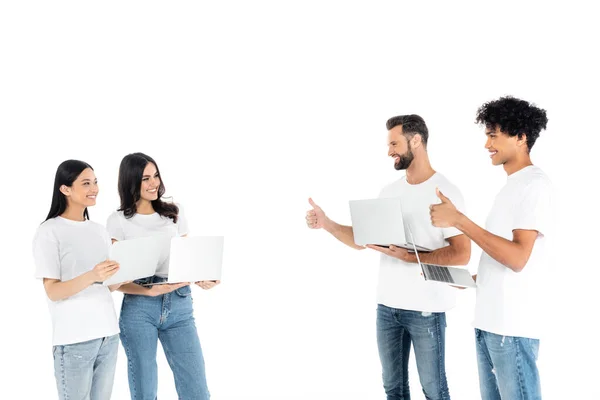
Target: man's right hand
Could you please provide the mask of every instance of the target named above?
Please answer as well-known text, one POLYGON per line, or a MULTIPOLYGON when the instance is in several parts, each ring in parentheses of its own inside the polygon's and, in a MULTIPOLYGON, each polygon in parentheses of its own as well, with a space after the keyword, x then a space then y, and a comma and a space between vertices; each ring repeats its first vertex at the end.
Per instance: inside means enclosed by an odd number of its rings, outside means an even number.
POLYGON ((312 210, 307 211, 306 216, 306 221, 309 228, 314 229, 319 229, 323 228, 327 220, 327 217, 322 209, 310 198, 308 200, 310 205, 312 206, 312 210))
POLYGON ((191 283, 188 282, 184 282, 182 283, 172 284, 168 284, 154 285, 150 288, 148 290, 147 295, 153 297, 154 297, 169 293, 182 287, 187 286, 191 283))

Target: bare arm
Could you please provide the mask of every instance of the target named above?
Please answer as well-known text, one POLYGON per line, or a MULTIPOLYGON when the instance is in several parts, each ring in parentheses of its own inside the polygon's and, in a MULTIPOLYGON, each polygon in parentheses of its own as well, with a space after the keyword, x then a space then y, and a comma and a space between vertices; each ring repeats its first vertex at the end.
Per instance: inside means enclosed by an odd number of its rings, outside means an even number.
POLYGON ((473 240, 484 252, 497 261, 515 272, 522 271, 530 257, 538 232, 534 230, 513 230, 513 237, 512 241, 499 236, 495 235, 480 227, 463 214, 461 214, 455 226, 473 240))
POLYGON ((463 214, 457 210, 453 203, 438 190, 437 195, 443 203, 430 206, 431 221, 434 226, 441 227, 447 227, 454 226, 472 240, 488 255, 514 272, 519 272, 523 270, 531 254, 532 248, 539 233, 535 230, 523 230, 521 229, 513 230, 513 240, 508 240, 494 234, 480 227, 463 214))
MULTIPOLYGON (((437 249, 429 253, 419 253, 421 262, 442 265, 467 265, 470 259, 471 249, 471 244, 469 238, 464 235, 458 235, 448 239, 449 246, 437 249)), ((392 246, 388 248, 372 245, 367 245, 367 247, 376 250, 389 256, 394 257, 409 263, 417 263, 417 259, 415 254, 403 248, 392 246)))
POLYGON ((119 287, 117 290, 126 294, 141 295, 150 296, 150 289, 147 287, 145 287, 135 283, 129 283, 119 287))
POLYGON ((306 215, 306 221, 309 228, 314 229, 324 229, 341 242, 352 248, 361 250, 365 247, 354 244, 353 227, 339 224, 328 218, 320 207, 314 203, 313 199, 309 199, 309 202, 313 209, 308 211, 306 215))
POLYGON ((118 271, 119 265, 113 261, 107 260, 97 265, 91 270, 75 278, 65 281, 57 279, 44 278, 43 282, 48 298, 52 301, 57 301, 66 299, 80 292, 96 282, 102 282, 107 279, 118 271))
MULTIPOLYGON (((429 253, 419 253, 421 261, 426 263, 442 265, 467 265, 470 259, 471 251, 471 240, 464 234, 448 238, 449 246, 437 249, 429 253)), ((416 256, 412 255, 415 259, 416 263, 416 256)))
POLYGON ((158 285, 154 285, 150 287, 146 287, 133 283, 129 283, 118 288, 118 290, 126 294, 149 296, 153 297, 169 293, 175 290, 190 284, 189 282, 184 282, 182 283, 164 284, 158 285))
POLYGON ((84 290, 95 282, 89 273, 85 273, 73 279, 64 282, 58 279, 43 278, 43 282, 47 296, 52 301, 57 301, 66 299, 84 290))
POLYGON ((358 250, 362 250, 366 247, 356 245, 354 239, 352 226, 347 226, 339 224, 332 220, 326 217, 323 228, 341 242, 350 247, 358 250))

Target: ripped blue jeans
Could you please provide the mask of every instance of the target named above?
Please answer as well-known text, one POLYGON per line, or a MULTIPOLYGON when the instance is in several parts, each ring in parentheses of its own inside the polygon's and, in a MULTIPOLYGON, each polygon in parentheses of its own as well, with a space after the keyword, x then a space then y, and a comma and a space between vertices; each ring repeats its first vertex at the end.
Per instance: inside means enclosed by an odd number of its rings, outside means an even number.
POLYGON ((413 345, 420 382, 427 400, 450 400, 445 370, 445 336, 446 320, 445 313, 435 313, 415 311, 392 308, 379 304, 377 310, 377 341, 383 374, 383 383, 388 400, 410 400, 408 365, 411 344, 413 345))
POLYGON ((518 400, 541 400, 540 380, 536 362, 538 357, 539 347, 539 340, 521 337, 504 336, 477 329, 475 329, 476 339, 476 346, 481 396, 483 400, 499 400, 503 399, 518 400))
MULTIPOLYGON (((182 400, 208 400, 210 397, 206 381, 204 359, 194 320, 191 289, 188 285, 169 293, 154 297, 126 294, 123 300, 120 318, 121 339, 127 358, 129 383, 131 399, 138 400, 155 400, 157 396, 158 375, 156 358, 159 339, 173 374, 178 398, 182 400)), ((136 281, 141 284, 162 282, 166 279, 155 276, 136 281)))

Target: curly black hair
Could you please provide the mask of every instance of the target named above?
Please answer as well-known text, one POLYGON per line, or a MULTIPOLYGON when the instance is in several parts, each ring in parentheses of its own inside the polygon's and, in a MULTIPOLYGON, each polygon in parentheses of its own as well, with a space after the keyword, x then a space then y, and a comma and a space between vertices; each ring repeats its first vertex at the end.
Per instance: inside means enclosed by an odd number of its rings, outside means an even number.
POLYGON ((537 107, 529 102, 511 96, 507 96, 484 104, 478 109, 475 122, 479 124, 483 124, 490 129, 496 129, 498 126, 502 132, 510 136, 517 136, 521 138, 522 134, 526 134, 528 150, 530 151, 539 136, 541 130, 545 129, 548 121, 545 110, 537 107))

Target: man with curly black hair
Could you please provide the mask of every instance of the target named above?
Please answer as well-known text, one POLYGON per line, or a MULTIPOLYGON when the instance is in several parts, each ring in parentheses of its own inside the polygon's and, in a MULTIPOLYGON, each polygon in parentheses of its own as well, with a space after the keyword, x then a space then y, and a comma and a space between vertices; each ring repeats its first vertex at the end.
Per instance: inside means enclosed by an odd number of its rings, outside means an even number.
POLYGON ((543 304, 542 287, 547 270, 546 249, 546 236, 550 233, 552 216, 551 207, 552 184, 542 170, 531 163, 530 152, 540 133, 547 125, 546 111, 515 97, 504 97, 485 104, 478 109, 476 123, 485 125, 486 143, 493 165, 502 165, 508 176, 507 182, 496 197, 484 229, 478 226, 463 214, 438 190, 438 196, 443 203, 429 207, 433 225, 439 227, 455 227, 481 247, 483 251, 478 268, 476 308, 474 321, 481 396, 483 400, 500 400, 541 399, 540 379, 536 363, 538 355, 543 304))

